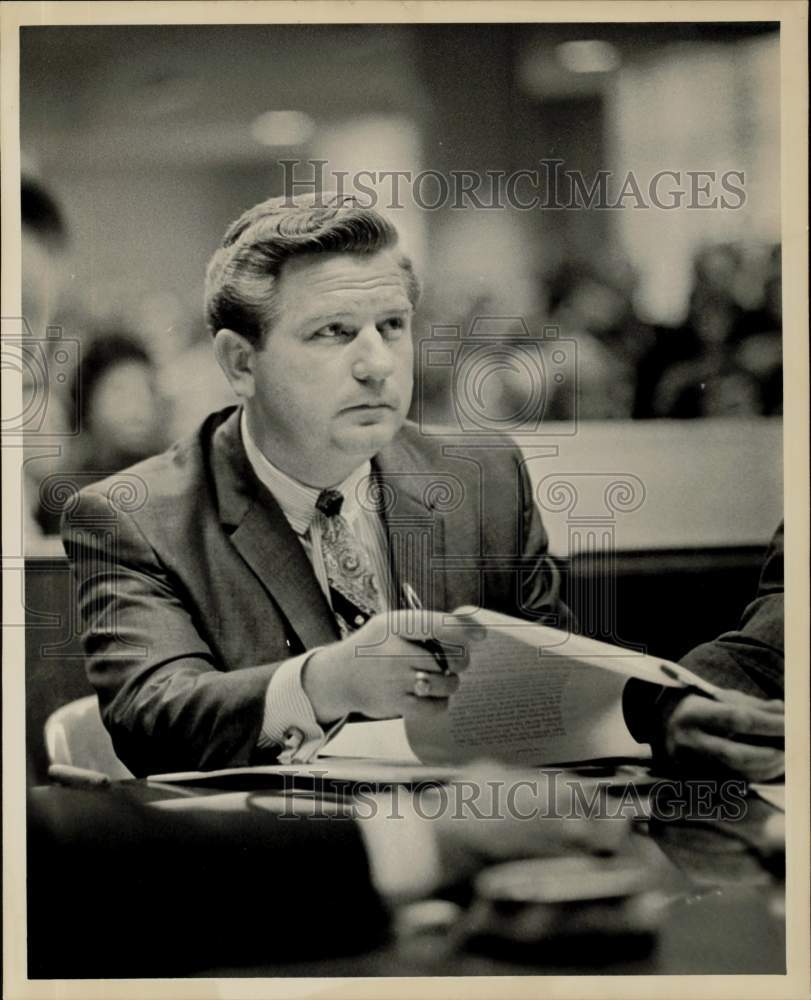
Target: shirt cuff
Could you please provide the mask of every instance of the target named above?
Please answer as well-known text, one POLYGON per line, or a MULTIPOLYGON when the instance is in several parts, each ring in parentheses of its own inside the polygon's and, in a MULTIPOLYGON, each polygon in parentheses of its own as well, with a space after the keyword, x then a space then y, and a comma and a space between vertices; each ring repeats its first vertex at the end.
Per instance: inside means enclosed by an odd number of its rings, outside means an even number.
POLYGON ((318 723, 312 705, 303 688, 301 680, 302 672, 308 660, 317 651, 313 649, 285 661, 274 673, 267 687, 263 720, 257 744, 260 749, 280 747, 279 762, 285 764, 311 761, 332 733, 332 729, 326 733, 318 723))
POLYGON ((428 896, 442 884, 443 875, 439 848, 432 820, 418 815, 412 803, 396 795, 395 789, 388 795, 384 793, 366 797, 362 816, 355 810, 355 818, 364 840, 373 884, 378 893, 393 903, 403 903, 428 896))

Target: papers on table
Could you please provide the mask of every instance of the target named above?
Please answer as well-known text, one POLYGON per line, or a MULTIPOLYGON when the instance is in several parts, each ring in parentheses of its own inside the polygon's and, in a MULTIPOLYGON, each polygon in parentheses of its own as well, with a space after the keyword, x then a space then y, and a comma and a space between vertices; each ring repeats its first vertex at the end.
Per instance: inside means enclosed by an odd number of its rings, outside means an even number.
POLYGON ((405 763, 420 763, 408 740, 403 718, 385 720, 348 723, 323 747, 319 757, 339 758, 343 757, 380 759, 405 763))
POLYGON ((319 759, 309 764, 256 766, 203 771, 174 772, 147 776, 147 782, 154 783, 207 786, 217 788, 246 789, 274 789, 280 791, 292 791, 296 789, 328 786, 365 785, 372 787, 387 787, 393 785, 413 785, 430 781, 448 781, 459 774, 459 768, 428 766, 416 763, 344 757, 319 759))

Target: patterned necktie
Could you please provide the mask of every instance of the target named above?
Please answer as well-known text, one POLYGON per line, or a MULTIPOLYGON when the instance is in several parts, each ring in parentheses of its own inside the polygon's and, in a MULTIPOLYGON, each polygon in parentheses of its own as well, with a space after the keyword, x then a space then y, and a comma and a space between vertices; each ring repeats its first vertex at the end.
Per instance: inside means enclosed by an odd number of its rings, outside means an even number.
POLYGON ((316 503, 316 508, 322 516, 321 547, 330 590, 330 599, 342 637, 361 627, 371 617, 381 610, 381 597, 366 553, 359 543, 346 519, 340 514, 344 499, 341 493, 331 488, 321 492, 316 503))

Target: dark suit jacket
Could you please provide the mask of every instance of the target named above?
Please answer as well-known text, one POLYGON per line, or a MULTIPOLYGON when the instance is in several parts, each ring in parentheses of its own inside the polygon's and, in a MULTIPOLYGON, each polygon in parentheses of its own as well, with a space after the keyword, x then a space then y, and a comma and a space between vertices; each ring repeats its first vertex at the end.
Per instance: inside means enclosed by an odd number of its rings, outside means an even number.
MULTIPOLYGON (((211 415, 195 435, 154 458, 82 491, 63 521, 63 540, 77 579, 88 673, 119 756, 135 775, 179 769, 210 769, 271 761, 277 752, 256 749, 268 682, 284 658, 338 638, 335 622, 303 549, 276 502, 255 477, 241 443, 238 408, 211 415)), ((505 439, 500 447, 477 447, 425 435, 409 424, 372 463, 389 535, 395 579, 413 585, 426 607, 446 611, 469 603, 566 627, 568 613, 559 598, 559 576, 547 553, 547 539, 519 451, 505 439)))

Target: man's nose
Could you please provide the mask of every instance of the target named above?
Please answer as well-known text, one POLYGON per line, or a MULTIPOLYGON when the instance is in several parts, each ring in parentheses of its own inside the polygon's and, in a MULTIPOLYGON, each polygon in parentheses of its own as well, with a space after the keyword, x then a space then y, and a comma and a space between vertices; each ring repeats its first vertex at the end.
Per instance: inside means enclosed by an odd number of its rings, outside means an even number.
POLYGON ((355 341, 356 356, 353 361, 352 368, 353 376, 359 381, 383 381, 393 373, 394 367, 391 351, 374 324, 361 329, 355 341))

